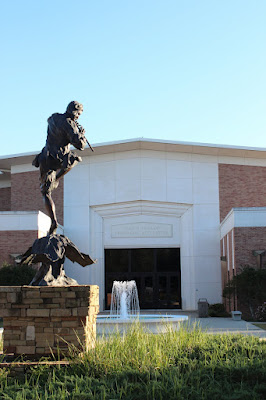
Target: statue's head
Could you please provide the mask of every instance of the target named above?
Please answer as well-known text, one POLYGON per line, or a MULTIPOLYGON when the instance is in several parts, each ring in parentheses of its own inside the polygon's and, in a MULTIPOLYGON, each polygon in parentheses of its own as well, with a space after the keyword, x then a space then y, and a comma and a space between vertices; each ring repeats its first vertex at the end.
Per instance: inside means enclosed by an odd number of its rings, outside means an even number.
POLYGON ((83 106, 82 104, 77 102, 78 101, 71 101, 68 105, 66 111, 66 112, 72 116, 72 119, 74 116, 74 119, 78 119, 81 114, 82 114, 83 110, 83 106))

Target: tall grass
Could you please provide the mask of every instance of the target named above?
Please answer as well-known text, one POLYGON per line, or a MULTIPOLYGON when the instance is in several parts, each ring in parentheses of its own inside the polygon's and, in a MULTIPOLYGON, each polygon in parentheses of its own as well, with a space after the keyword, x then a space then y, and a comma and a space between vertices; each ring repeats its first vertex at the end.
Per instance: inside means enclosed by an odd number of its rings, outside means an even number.
POLYGON ((34 368, 20 381, 0 374, 0 387, 1 399, 15 399, 19 400, 34 399, 131 399, 137 400, 182 399, 241 400, 266 399, 266 344, 253 337, 246 337, 239 335, 209 335, 196 328, 192 330, 183 329, 176 331, 169 329, 167 333, 159 335, 154 335, 143 332, 137 323, 127 335, 121 336, 117 334, 107 338, 98 338, 95 349, 79 355, 75 350, 70 358, 71 363, 68 368, 41 366, 34 368))

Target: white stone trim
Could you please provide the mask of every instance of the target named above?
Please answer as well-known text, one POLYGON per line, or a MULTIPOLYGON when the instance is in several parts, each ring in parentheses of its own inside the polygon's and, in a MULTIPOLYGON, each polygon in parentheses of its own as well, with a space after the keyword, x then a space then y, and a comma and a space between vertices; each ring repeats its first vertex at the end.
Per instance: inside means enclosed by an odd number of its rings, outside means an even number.
POLYGON ((220 225, 220 235, 221 239, 229 232, 235 227, 266 227, 266 207, 241 207, 239 208, 232 208, 220 225))
POLYGON ((11 174, 21 173, 26 172, 33 172, 38 171, 38 169, 30 164, 23 164, 19 165, 15 165, 11 167, 11 174))
POLYGON ((105 218, 110 218, 114 216, 135 215, 143 214, 150 215, 160 215, 169 216, 180 217, 193 205, 189 204, 182 204, 166 202, 149 201, 141 200, 137 200, 135 201, 109 204, 107 205, 101 205, 91 206, 90 208, 95 211, 101 216, 105 218))
POLYGON ((9 180, 0 180, 0 189, 5 188, 11 187, 11 181, 9 180))
POLYGON ((186 231, 186 238, 191 242, 190 251, 193 241, 193 221, 189 226, 183 220, 182 216, 186 214, 192 208, 192 204, 183 204, 149 201, 138 201, 134 201, 117 203, 95 206, 90 206, 90 248, 97 249, 96 252, 98 260, 98 284, 100 288, 100 304, 101 310, 104 309, 105 277, 104 260, 104 249, 111 248, 155 248, 159 246, 167 248, 174 247, 181 247, 181 283, 182 305, 183 309, 195 309, 195 297, 193 292, 195 283, 194 263, 193 257, 186 250, 182 251, 183 237, 179 230, 186 231), (139 218, 140 220, 149 222, 151 218, 158 218, 163 217, 168 219, 178 229, 179 242, 176 241, 176 234, 169 243, 169 238, 167 238, 164 243, 163 238, 154 238, 154 244, 147 238, 141 238, 141 244, 139 244, 140 238, 136 238, 134 243, 133 237, 129 247, 128 240, 119 238, 119 244, 111 244, 106 241, 105 225, 114 220, 118 225, 123 217, 133 217, 134 221, 139 218), (186 268, 186 273, 182 279, 182 268, 186 268))
MULTIPOLYGON (((101 155, 140 150, 149 150, 157 152, 188 154, 194 159, 195 156, 200 155, 207 157, 214 162, 221 163, 266 166, 266 148, 234 146, 204 143, 186 142, 165 140, 138 138, 93 144, 95 150, 93 154, 87 146, 82 155, 91 158, 101 155)), ((18 165, 18 170, 12 173, 33 171, 35 170, 31 163, 37 152, 28 153, 4 156, 0 156, 0 167, 7 169, 18 165)))
POLYGON ((232 229, 231 237, 232 253, 232 267, 233 271, 235 267, 235 259, 234 252, 235 254, 234 241, 234 229, 232 229))
MULTIPOLYGON (((0 231, 38 231, 38 236, 41 237, 46 235, 49 230, 51 224, 51 220, 47 215, 40 211, 0 211, 0 231)), ((60 225, 57 233, 63 233, 63 227, 60 225)))
POLYGON ((226 237, 227 241, 227 269, 229 272, 230 268, 230 259, 229 254, 230 256, 229 247, 229 235, 228 233, 226 237))

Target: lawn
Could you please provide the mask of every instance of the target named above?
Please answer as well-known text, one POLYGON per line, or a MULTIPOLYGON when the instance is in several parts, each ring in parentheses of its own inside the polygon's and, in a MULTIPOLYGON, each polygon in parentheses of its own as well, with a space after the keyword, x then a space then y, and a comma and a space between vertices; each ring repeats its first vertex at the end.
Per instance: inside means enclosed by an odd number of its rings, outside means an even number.
POLYGON ((261 329, 266 330, 266 322, 257 322, 252 324, 260 328, 261 329))
POLYGON ((190 331, 182 329, 178 332, 170 331, 164 334, 154 335, 145 333, 137 325, 125 336, 114 335, 107 339, 98 339, 94 350, 82 355, 73 354, 72 360, 73 364, 66 368, 44 366, 32 369, 21 381, 7 376, 7 371, 0 371, 0 399, 34 400, 39 399, 75 399, 83 400, 87 399, 104 400, 124 399, 133 400, 182 400, 197 400, 201 399, 222 400, 257 400, 266 398, 266 343, 254 337, 237 335, 209 335, 197 329, 190 331))

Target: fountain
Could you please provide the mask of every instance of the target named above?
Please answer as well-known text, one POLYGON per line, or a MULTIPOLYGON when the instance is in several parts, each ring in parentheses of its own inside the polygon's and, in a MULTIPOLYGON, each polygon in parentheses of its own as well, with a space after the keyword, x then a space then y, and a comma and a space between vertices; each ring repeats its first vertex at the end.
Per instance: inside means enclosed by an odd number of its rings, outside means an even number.
POLYGON ((130 281, 114 281, 113 284, 111 299, 110 315, 118 317, 122 319, 128 319, 130 315, 138 315, 140 311, 139 304, 136 282, 133 280, 130 281))
POLYGON ((123 333, 127 331, 132 325, 132 323, 136 322, 140 323, 144 330, 153 333, 162 333, 166 331, 170 324, 173 329, 178 330, 181 322, 187 321, 189 317, 184 315, 158 314, 140 314, 138 295, 136 283, 135 281, 114 281, 113 284, 111 299, 110 315, 98 315, 96 324, 97 334, 109 334, 116 331, 123 333))

